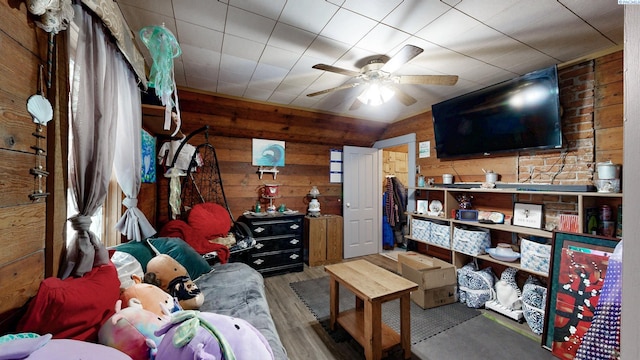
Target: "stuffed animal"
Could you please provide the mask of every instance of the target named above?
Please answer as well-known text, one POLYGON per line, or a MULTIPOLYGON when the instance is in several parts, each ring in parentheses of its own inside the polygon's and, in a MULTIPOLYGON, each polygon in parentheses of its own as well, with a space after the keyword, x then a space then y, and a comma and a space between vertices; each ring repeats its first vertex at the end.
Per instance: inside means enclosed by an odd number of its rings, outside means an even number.
POLYGON ((127 308, 122 308, 122 301, 118 300, 115 307, 116 313, 109 318, 101 327, 98 334, 99 343, 115 348, 127 354, 134 360, 153 360, 157 351, 157 347, 160 343, 163 336, 154 334, 168 319, 168 317, 159 316, 150 311, 144 309, 134 298, 127 308))
POLYGON ((143 282, 155 285, 162 289, 177 299, 181 307, 186 310, 192 310, 199 309, 204 301, 204 295, 189 276, 187 270, 177 261, 170 256, 165 254, 160 254, 151 259, 147 264, 147 269, 143 282))
POLYGON ((122 304, 129 304, 132 299, 137 299, 144 309, 152 312, 160 316, 167 315, 176 311, 181 310, 181 308, 177 300, 169 294, 157 286, 152 284, 143 283, 141 278, 135 274, 131 276, 134 284, 121 292, 120 300, 122 300, 122 304))
POLYGON ((273 353, 266 339, 258 330, 245 320, 224 315, 207 312, 191 311, 184 310, 172 314, 171 320, 156 331, 156 335, 163 335, 163 340, 158 347, 156 360, 204 360, 223 359, 248 360, 259 359, 263 360, 274 359, 273 353))

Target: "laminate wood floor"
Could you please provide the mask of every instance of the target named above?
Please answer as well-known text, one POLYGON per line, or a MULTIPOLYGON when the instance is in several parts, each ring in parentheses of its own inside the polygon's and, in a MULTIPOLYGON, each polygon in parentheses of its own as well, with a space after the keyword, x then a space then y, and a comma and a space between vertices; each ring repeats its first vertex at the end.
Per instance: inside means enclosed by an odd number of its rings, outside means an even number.
MULTIPOLYGON (((328 334, 290 287, 289 283, 327 276, 323 266, 309 267, 305 264, 303 272, 289 273, 265 278, 265 285, 267 297, 273 318, 282 341, 291 360, 317 360, 328 359, 345 360, 364 359, 362 348, 354 341, 348 341, 336 343, 328 334)), ((383 256, 376 254, 363 257, 361 257, 381 267, 394 270, 397 265, 393 260, 383 256)), ((396 354, 392 352, 389 358, 394 358, 396 354)), ((416 357, 411 358, 415 360, 420 360, 416 357)), ((350 261, 355 259, 344 260, 350 261)))

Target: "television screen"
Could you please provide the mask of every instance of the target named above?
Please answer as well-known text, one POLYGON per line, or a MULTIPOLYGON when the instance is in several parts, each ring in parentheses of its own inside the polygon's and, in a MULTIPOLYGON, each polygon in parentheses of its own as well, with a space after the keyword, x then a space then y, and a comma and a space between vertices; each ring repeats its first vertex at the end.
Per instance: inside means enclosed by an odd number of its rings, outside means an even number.
POLYGON ((474 157, 527 150, 558 149, 562 147, 562 136, 557 69, 556 65, 536 71, 433 105, 432 112, 437 158, 449 158, 474 157))

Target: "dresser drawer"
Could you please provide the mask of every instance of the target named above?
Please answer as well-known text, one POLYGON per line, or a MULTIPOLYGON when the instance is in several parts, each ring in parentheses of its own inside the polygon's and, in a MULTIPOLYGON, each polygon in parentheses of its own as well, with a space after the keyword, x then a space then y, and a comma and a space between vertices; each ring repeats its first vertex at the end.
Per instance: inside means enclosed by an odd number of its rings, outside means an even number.
POLYGON ((256 243, 254 252, 258 253, 267 252, 286 250, 293 249, 298 249, 302 248, 302 240, 301 236, 289 235, 281 235, 279 236, 268 237, 260 238, 256 238, 256 243))
POLYGON ((299 267, 303 268, 302 256, 301 252, 297 250, 289 250, 276 253, 266 253, 264 254, 254 253, 250 255, 249 265, 255 269, 261 272, 272 270, 279 270, 287 268, 299 267))
POLYGON ((247 223, 253 235, 256 239, 260 238, 285 234, 302 234, 302 217, 298 218, 289 218, 257 220, 252 220, 247 223))

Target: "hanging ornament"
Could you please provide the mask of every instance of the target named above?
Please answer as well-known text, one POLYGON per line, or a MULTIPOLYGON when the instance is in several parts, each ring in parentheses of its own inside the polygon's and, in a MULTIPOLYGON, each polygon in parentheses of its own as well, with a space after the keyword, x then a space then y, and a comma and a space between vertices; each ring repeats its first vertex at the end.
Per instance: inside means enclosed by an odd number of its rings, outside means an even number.
POLYGON ((180 112, 178 104, 177 91, 174 76, 174 64, 173 59, 181 55, 181 49, 174 35, 164 25, 160 26, 149 26, 142 28, 139 32, 143 44, 149 49, 153 62, 150 71, 148 86, 155 88, 155 92, 165 108, 165 116, 164 129, 169 131, 171 124, 171 113, 174 106, 176 110, 177 116, 176 128, 172 136, 175 136, 179 131, 181 124, 180 112))

